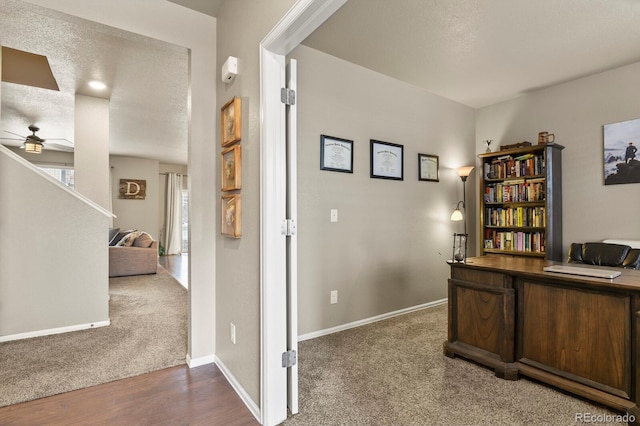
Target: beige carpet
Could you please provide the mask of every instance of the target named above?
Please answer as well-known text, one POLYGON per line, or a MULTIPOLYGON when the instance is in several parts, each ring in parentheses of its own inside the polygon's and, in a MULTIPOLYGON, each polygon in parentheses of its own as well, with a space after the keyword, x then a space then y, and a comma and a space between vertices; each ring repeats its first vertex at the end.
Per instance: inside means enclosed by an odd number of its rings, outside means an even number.
POLYGON ((109 279, 111 325, 107 327, 9 342, 0 343, 0 407, 141 374, 185 363, 187 348, 187 320, 188 310, 187 291, 163 268, 159 267, 159 273, 155 275, 113 278, 109 279))
MULTIPOLYGON (((288 419, 283 425, 404 425, 577 425, 576 415, 614 416, 619 414, 540 384, 524 379, 508 381, 497 378, 491 370, 460 358, 451 359, 443 356, 442 345, 447 337, 447 306, 442 305, 304 342, 299 345, 300 413, 288 419)), ((623 424, 611 418, 597 424, 623 424)))

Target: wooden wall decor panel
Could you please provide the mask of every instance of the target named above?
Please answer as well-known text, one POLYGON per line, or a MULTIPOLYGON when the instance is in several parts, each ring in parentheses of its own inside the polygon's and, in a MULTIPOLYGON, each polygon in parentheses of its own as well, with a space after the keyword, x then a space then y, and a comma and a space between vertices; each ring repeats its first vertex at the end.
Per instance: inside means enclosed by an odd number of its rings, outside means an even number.
POLYGON ((520 337, 519 348, 520 363, 530 360, 551 368, 557 374, 568 373, 594 382, 596 387, 600 384, 621 390, 626 394, 630 394, 630 361, 631 357, 630 336, 630 297, 621 295, 598 293, 577 289, 545 285, 524 281, 521 289, 523 296, 520 300, 520 337))

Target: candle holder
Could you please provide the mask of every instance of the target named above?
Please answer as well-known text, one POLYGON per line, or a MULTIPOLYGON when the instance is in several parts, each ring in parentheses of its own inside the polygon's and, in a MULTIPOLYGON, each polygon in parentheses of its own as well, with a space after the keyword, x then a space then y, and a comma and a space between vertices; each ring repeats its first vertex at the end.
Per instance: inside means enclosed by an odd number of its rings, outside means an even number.
POLYGON ((466 258, 467 240, 468 234, 453 233, 453 246, 452 261, 460 263, 466 262, 466 258))

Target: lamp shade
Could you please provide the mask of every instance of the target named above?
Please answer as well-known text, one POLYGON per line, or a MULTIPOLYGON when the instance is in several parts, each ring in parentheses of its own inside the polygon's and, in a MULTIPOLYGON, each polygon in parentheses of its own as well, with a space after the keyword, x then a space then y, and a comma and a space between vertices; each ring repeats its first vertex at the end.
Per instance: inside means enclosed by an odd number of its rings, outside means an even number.
POLYGON ((463 215, 460 209, 458 208, 456 208, 452 214, 450 220, 453 221, 462 221, 463 219, 463 215))
POLYGON ((31 153, 40 154, 42 150, 42 144, 39 142, 28 140, 26 140, 24 145, 25 149, 26 152, 31 153))
POLYGON ((474 168, 474 166, 464 166, 456 168, 456 170, 459 176, 464 180, 469 176, 471 172, 474 168))

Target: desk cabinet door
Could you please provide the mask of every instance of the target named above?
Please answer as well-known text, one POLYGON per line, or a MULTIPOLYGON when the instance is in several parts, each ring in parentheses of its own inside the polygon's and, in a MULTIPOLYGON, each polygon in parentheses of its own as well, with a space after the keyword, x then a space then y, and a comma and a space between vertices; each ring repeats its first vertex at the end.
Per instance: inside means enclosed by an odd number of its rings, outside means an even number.
POLYGON ((505 363, 513 362, 514 356, 514 337, 513 311, 515 303, 513 289, 493 286, 483 286, 476 283, 454 280, 449 281, 450 296, 450 319, 449 342, 460 342, 496 355, 505 363))
POLYGON ((631 323, 631 302, 629 296, 615 293, 596 292, 573 288, 538 284, 533 281, 518 282, 518 312, 519 310, 517 353, 518 361, 582 383, 607 392, 628 398, 631 393, 630 376, 631 347, 630 343, 631 323))

